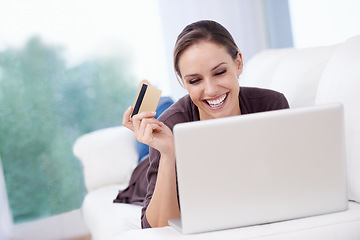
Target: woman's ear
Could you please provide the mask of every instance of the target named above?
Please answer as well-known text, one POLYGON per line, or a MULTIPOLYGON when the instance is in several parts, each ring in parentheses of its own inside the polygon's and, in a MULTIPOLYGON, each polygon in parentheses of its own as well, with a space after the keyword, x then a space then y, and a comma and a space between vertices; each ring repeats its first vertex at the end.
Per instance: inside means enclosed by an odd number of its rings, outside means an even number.
POLYGON ((240 51, 239 50, 236 58, 235 61, 237 68, 237 76, 239 77, 241 74, 243 70, 243 64, 242 55, 240 51))

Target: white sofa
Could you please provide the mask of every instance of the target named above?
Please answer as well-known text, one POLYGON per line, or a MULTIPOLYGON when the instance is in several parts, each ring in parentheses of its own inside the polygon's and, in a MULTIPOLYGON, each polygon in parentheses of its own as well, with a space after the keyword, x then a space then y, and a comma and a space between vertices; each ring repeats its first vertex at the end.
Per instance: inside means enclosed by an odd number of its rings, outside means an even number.
POLYGON ((132 132, 120 126, 97 131, 80 137, 74 145, 74 153, 83 163, 85 181, 88 191, 82 206, 83 216, 95 240, 119 239, 207 239, 239 239, 275 240, 292 239, 321 239, 360 240, 360 105, 360 60, 360 35, 337 45, 305 49, 289 49, 267 50, 256 55, 246 64, 240 84, 275 89, 285 94, 292 108, 332 102, 342 102, 345 109, 348 175, 349 205, 349 210, 337 213, 282 222, 192 235, 182 235, 169 227, 140 230, 140 215, 141 207, 135 205, 112 203, 119 189, 126 187, 132 171, 136 165, 137 157, 132 132))

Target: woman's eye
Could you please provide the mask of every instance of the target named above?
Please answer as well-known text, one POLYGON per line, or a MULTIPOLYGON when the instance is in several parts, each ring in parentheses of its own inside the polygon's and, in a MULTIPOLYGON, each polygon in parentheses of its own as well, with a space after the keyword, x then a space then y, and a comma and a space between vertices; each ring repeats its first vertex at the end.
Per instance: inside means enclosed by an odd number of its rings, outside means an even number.
POLYGON ((223 70, 221 71, 220 71, 216 73, 215 72, 215 76, 221 75, 227 72, 225 71, 227 70, 223 70))
POLYGON ((189 84, 195 84, 201 80, 197 78, 195 79, 189 80, 189 84))

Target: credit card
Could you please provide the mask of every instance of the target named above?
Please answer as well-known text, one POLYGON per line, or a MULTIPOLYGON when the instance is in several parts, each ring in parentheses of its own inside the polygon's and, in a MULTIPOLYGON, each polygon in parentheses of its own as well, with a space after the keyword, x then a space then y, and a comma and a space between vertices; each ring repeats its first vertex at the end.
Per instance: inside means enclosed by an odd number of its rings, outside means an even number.
POLYGON ((162 91, 150 85, 143 83, 141 83, 139 87, 136 99, 133 106, 133 111, 131 115, 131 117, 132 117, 137 114, 143 112, 147 112, 147 111, 151 112, 155 112, 162 93, 162 91))

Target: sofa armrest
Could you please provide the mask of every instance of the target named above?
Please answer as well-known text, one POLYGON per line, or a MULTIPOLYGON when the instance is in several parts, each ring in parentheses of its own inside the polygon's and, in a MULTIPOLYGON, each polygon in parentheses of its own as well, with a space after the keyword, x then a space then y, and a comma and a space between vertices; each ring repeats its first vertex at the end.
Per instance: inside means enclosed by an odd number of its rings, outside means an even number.
POLYGON ((94 190, 100 187, 112 184, 123 184, 128 182, 131 176, 133 169, 136 168, 138 155, 136 151, 135 143, 135 139, 132 131, 122 126, 98 130, 84 135, 76 140, 73 146, 73 154, 82 162, 84 172, 85 184, 88 191, 94 190))

